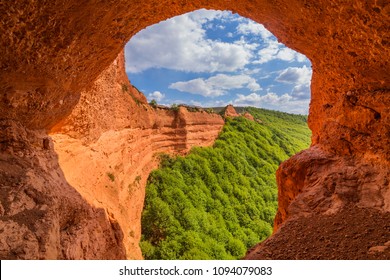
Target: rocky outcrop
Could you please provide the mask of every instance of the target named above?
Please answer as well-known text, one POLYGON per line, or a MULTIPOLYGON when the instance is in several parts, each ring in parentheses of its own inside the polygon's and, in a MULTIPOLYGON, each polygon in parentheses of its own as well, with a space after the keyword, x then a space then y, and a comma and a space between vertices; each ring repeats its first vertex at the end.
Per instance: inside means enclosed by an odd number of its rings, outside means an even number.
MULTIPOLYGON (((234 105, 227 105, 224 109, 223 114, 224 118, 234 118, 242 116, 243 117, 251 121, 255 121, 254 117, 248 112, 246 112, 246 111, 239 114, 233 106, 234 105)), ((261 123, 261 121, 258 122, 261 123)))
MULTIPOLYGON (((124 185, 147 179, 137 173, 119 179, 119 172, 127 164, 115 162, 118 154, 133 155, 135 159, 129 170, 139 170, 134 166, 150 166, 148 150, 165 150, 179 152, 188 150, 188 141, 195 143, 210 139, 209 130, 204 129, 205 136, 200 138, 192 132, 203 126, 194 124, 199 120, 209 124, 205 115, 153 110, 144 103, 144 98, 125 81, 110 83, 115 75, 124 75, 111 70, 120 59, 115 59, 131 36, 149 25, 176 15, 200 8, 230 10, 264 24, 270 30, 286 45, 304 54, 312 61, 313 69, 309 125, 313 133, 312 147, 282 164, 278 172, 279 196, 280 203, 276 223, 277 232, 270 240, 276 241, 284 236, 289 221, 301 221, 310 216, 328 218, 345 212, 351 205, 369 210, 370 215, 384 215, 389 212, 390 112, 389 30, 390 8, 388 1, 336 0, 307 1, 301 0, 176 1, 172 2, 151 0, 132 2, 120 0, 114 2, 90 0, 82 1, 18 1, 10 5, 0 5, 0 68, 1 174, 1 256, 5 258, 113 258, 133 257, 128 245, 138 237, 126 226, 124 237, 118 210, 111 211, 111 203, 126 192, 124 185), (115 184, 121 184, 120 193, 108 190, 106 201, 99 204, 101 187, 113 188, 115 184), (73 180, 81 184, 78 188, 68 182, 73 180), (98 89, 107 85, 112 88, 108 91, 98 89), (53 140, 46 140, 49 129, 53 140), (81 155, 75 162, 70 155, 81 155), (132 145, 137 152, 125 150, 132 145), (97 168, 99 175, 89 167, 97 168), (58 154, 53 152, 52 141, 58 154), (109 253, 105 248, 115 248, 109 253), (110 70, 103 72, 111 63, 110 70)), ((356 211, 342 217, 352 222, 356 211)), ((301 247, 291 247, 292 255, 297 256, 301 247)), ((212 126, 218 127, 220 120, 211 120, 212 126)), ((265 251, 268 245, 270 241, 261 246, 265 251)))
POLYGON ((251 121, 254 121, 254 117, 248 112, 246 112, 242 114, 243 117, 251 121))
POLYGON ((236 111, 234 107, 231 105, 227 105, 225 109, 224 108, 224 112, 223 114, 225 118, 232 118, 240 116, 236 111))

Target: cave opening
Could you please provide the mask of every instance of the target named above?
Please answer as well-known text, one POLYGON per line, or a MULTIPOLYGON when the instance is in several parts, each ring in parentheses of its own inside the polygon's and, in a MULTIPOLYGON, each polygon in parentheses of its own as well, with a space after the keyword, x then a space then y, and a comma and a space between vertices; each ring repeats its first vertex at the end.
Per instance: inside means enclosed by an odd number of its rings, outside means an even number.
POLYGON ((270 32, 263 25, 229 11, 211 10, 201 9, 165 20, 157 24, 150 26, 133 36, 125 47, 126 69, 127 74, 132 84, 145 94, 148 100, 167 106, 174 104, 183 104, 202 107, 223 107, 229 104, 236 106, 251 106, 297 114, 307 115, 310 101, 311 63, 305 56, 285 46, 270 32))
POLYGON ((233 104, 237 113, 248 112, 253 118, 254 124, 242 119, 228 120, 215 145, 209 148, 193 148, 189 156, 172 158, 164 155, 160 168, 149 175, 144 209, 142 215, 142 237, 140 245, 145 259, 235 259, 243 257, 246 250, 268 237, 271 233, 277 206, 277 189, 275 173, 280 163, 301 150, 309 147, 310 135, 306 117, 310 100, 311 64, 305 56, 286 47, 262 25, 231 12, 202 9, 175 17, 146 28, 131 38, 125 48, 126 71, 131 84, 144 94, 152 105, 158 104, 173 108, 177 104, 216 109, 233 104))

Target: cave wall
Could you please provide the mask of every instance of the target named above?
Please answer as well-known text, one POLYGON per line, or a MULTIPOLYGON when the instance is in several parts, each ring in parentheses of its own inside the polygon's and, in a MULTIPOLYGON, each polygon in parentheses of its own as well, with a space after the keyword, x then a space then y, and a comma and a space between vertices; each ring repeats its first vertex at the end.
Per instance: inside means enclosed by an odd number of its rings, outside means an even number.
MULTIPOLYGON (((51 186, 65 185, 64 189, 83 194, 79 205, 89 205, 97 205, 94 197, 87 193, 94 191, 89 181, 87 160, 103 157, 107 145, 117 152, 126 151, 126 142, 135 143, 132 137, 137 131, 150 128, 157 119, 179 119, 164 112, 140 107, 133 97, 142 104, 146 100, 128 85, 133 96, 122 92, 123 74, 108 69, 119 66, 118 55, 132 35, 150 25, 171 17, 200 8, 231 10, 265 25, 283 44, 304 54, 311 60, 313 69, 309 123, 312 133, 312 147, 282 164, 277 174, 279 189, 279 208, 275 225, 275 230, 287 220, 304 215, 334 213, 351 204, 363 207, 373 207, 381 211, 389 211, 390 111, 389 79, 390 3, 385 0, 358 1, 350 0, 311 1, 303 0, 249 0, 227 1, 219 0, 131 1, 127 0, 105 1, 92 0, 80 1, 20 0, 9 5, 0 1, 0 95, 2 100, 0 104, 2 172, 2 227, 14 213, 7 206, 15 190, 14 181, 27 188, 56 189, 51 186), (53 144, 42 156, 39 151, 49 130, 53 144), (36 172, 43 181, 39 184, 28 182, 30 172, 36 172), (77 163, 84 162, 77 169, 71 159, 80 154, 77 163), (66 155, 66 145, 79 148, 66 155), (69 184, 82 178, 78 188, 69 184), (53 173, 63 174, 52 182, 53 173), (96 119, 99 110, 105 118, 96 119), (52 167, 45 169, 46 161, 52 163, 52 167), (31 150, 30 157, 26 157, 24 151, 31 150), (19 170, 15 176, 8 175, 15 170, 19 170), (114 104, 115 110, 107 110, 114 104), (102 143, 100 148, 92 147, 102 143)), ((121 226, 106 212, 99 221, 101 228, 106 228, 113 237, 121 226)), ((41 254, 42 258, 56 257, 71 258, 106 257, 105 253, 96 254, 85 253, 90 249, 83 249, 80 254, 41 254)), ((1 251, 4 255, 16 250, 3 232, 1 251)), ((179 122, 184 125, 203 118, 181 112, 184 117, 179 122)), ((160 123, 148 132, 164 134, 165 123, 160 123)), ((191 139, 185 128, 171 122, 170 126, 180 130, 179 134, 191 139)), ((61 189, 50 192, 57 206, 61 189)), ((126 238, 125 247, 129 248, 132 238, 116 235, 116 241, 126 238)), ((128 183, 138 175, 132 174, 123 182, 128 183)), ((119 258, 124 257, 122 248, 115 257, 119 258)), ((165 143, 164 149, 178 150, 165 143)), ((219 120, 212 120, 213 125, 218 126, 219 120)), ((50 209, 53 215, 64 215, 50 209)), ((179 150, 188 150, 186 143, 179 150)), ((104 175, 105 166, 99 171, 104 175)), ((201 142, 194 138, 194 144, 201 142)))

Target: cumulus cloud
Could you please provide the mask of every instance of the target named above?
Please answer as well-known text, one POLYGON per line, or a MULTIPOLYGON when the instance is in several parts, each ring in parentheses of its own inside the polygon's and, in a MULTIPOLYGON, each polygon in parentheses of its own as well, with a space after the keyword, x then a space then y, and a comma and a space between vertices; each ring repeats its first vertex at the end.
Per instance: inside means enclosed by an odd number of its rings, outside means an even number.
POLYGON ((188 100, 177 99, 169 101, 165 104, 161 104, 166 106, 170 106, 173 104, 184 104, 206 108, 211 107, 223 107, 229 104, 232 104, 233 102, 232 100, 226 101, 227 100, 209 99, 200 101, 194 100, 188 100))
POLYGON ((310 84, 312 74, 312 70, 306 66, 301 67, 290 67, 280 72, 279 76, 276 79, 276 81, 289 84, 297 84, 301 85, 306 84, 310 84))
POLYGON ((236 106, 252 106, 265 108, 273 110, 285 111, 286 112, 301 114, 308 114, 308 107, 310 100, 306 99, 302 100, 294 98, 291 94, 284 94, 280 96, 275 93, 269 92, 267 94, 261 95, 256 93, 252 93, 248 95, 238 94, 237 97, 239 97, 232 102, 236 106))
POLYGON ((249 63, 252 57, 252 52, 249 44, 230 43, 213 40, 207 38, 204 25, 211 20, 224 18, 230 15, 226 12, 205 10, 201 10, 196 12, 179 16, 149 27, 134 36, 126 47, 126 71, 134 73, 141 72, 150 68, 165 68, 175 70, 191 72, 209 72, 224 71, 231 72, 242 68, 249 63))
POLYGON ((159 91, 154 91, 154 92, 149 94, 148 96, 149 100, 153 100, 153 99, 157 101, 158 102, 160 102, 165 96, 164 94, 159 91))
MULTIPOLYGON (((306 60, 306 57, 284 46, 283 44, 279 43, 272 33, 267 30, 263 25, 257 23, 250 20, 245 21, 237 25, 236 31, 238 34, 254 36, 259 36, 263 44, 261 48, 258 48, 258 55, 257 59, 252 62, 258 64, 262 64, 276 59, 285 61, 290 62, 294 61, 303 62, 306 60)), ((259 47, 259 45, 256 46, 259 47)))
POLYGON ((207 79, 201 78, 191 80, 187 81, 182 81, 176 82, 170 85, 169 88, 178 90, 184 92, 201 95, 208 97, 214 97, 224 95, 228 90, 235 89, 247 88, 253 91, 257 91, 261 89, 261 86, 257 83, 255 79, 247 75, 234 75, 218 74, 207 79))
POLYGON ((301 63, 303 62, 307 62, 307 58, 303 55, 288 48, 281 43, 278 42, 271 32, 270 32, 262 25, 247 19, 238 25, 236 29, 236 33, 244 35, 245 38, 242 40, 248 40, 252 42, 251 38, 254 36, 259 36, 258 40, 261 44, 256 45, 257 51, 255 56, 251 63, 256 64, 263 64, 269 62, 273 60, 280 60, 288 62, 296 61, 301 63))
POLYGON ((300 84, 302 85, 298 85, 294 86, 294 87, 291 93, 292 96, 299 99, 310 99, 311 95, 310 84, 300 84))
POLYGON ((310 98, 310 85, 312 73, 311 69, 305 66, 301 67, 290 67, 280 72, 280 73, 276 79, 277 82, 294 85, 291 94, 294 97, 300 99, 306 99, 310 98))
POLYGON ((231 13, 227 11, 220 11, 204 9, 199 9, 201 10, 197 10, 194 12, 186 14, 185 16, 189 16, 195 21, 199 23, 204 24, 215 19, 221 19, 219 20, 228 19, 231 17, 231 13))
POLYGON ((265 46, 258 50, 258 57, 252 62, 255 64, 263 64, 269 62, 273 60, 280 60, 288 62, 298 61, 299 62, 304 62, 308 59, 301 54, 294 51, 286 47, 282 44, 277 42, 276 39, 271 39, 264 41, 265 46))
POLYGON ((238 94, 238 98, 235 100, 235 104, 242 105, 257 105, 263 103, 277 104, 281 103, 285 103, 291 101, 292 97, 291 95, 285 94, 281 96, 278 96, 277 94, 270 92, 265 95, 255 94, 257 93, 252 93, 248 95, 238 94))
POLYGON ((272 37, 273 37, 273 34, 266 29, 263 25, 257 23, 250 20, 246 20, 246 21, 239 24, 237 26, 236 30, 238 34, 249 35, 257 35, 261 37, 262 39, 267 40, 272 37))
POLYGON ((242 69, 249 64, 261 64, 276 60, 304 62, 308 59, 304 56, 294 51, 277 42, 276 38, 262 25, 247 19, 237 17, 226 11, 216 11, 203 9, 194 12, 175 17, 149 27, 135 35, 126 46, 126 71, 133 73, 138 73, 151 68, 164 68, 181 71, 192 72, 232 72, 242 69), (225 21, 238 21, 234 34, 230 31, 225 34, 230 39, 235 35, 242 35, 241 39, 234 42, 222 42, 218 40, 213 40, 207 37, 207 29, 223 29, 225 21), (220 22, 215 24, 214 19, 220 22), (259 38, 253 41, 254 36, 259 38))

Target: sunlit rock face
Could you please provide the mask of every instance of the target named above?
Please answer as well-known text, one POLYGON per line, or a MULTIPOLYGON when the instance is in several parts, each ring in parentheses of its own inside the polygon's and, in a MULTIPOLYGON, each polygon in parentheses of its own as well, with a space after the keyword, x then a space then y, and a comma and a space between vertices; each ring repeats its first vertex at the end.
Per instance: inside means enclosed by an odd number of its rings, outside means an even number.
MULTIPOLYGON (((337 215, 352 207, 375 209, 370 215, 384 215, 390 211, 389 171, 390 151, 390 71, 388 62, 390 35, 388 29, 390 18, 390 4, 386 1, 317 1, 309 3, 302 0, 256 1, 154 1, 71 1, 40 2, 22 1, 0 6, 0 70, 1 170, 1 224, 0 253, 2 258, 141 258, 137 242, 139 238, 139 214, 142 208, 142 193, 148 172, 155 164, 150 151, 186 152, 191 145, 210 145, 222 126, 222 118, 205 113, 171 112, 152 108, 145 104, 145 98, 127 82, 123 68, 123 59, 118 55, 131 36, 145 27, 176 15, 202 8, 230 10, 263 24, 287 46, 304 54, 312 61, 313 69, 309 125, 313 133, 312 147, 282 164, 277 174, 279 189, 279 207, 275 228, 279 229, 271 240, 282 238, 289 221, 302 219, 311 215, 337 215), (128 193, 131 183, 141 190, 131 197, 128 193)), ((353 211, 344 217, 352 220, 353 211)), ((292 251, 300 251, 299 247, 291 247, 292 251)), ((260 250, 266 250, 266 242, 260 250)))

